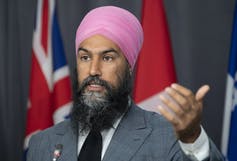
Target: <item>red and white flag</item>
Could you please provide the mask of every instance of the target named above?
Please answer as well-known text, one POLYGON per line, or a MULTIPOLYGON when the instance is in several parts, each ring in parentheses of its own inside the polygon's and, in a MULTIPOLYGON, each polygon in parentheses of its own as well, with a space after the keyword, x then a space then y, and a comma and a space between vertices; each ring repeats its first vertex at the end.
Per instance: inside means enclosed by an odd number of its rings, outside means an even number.
POLYGON ((69 68, 66 62, 63 46, 60 34, 59 27, 57 19, 57 13, 55 10, 55 0, 38 0, 37 12, 36 17, 34 30, 33 34, 32 55, 31 70, 30 81, 29 96, 27 106, 26 134, 24 146, 24 150, 28 148, 28 143, 31 136, 39 131, 49 127, 65 119, 69 114, 72 104, 72 96, 69 73, 69 68))
POLYGON ((140 54, 138 58, 135 81, 134 98, 135 102, 143 108, 152 111, 157 111, 156 108, 159 100, 158 95, 163 89, 171 84, 171 83, 176 82, 176 76, 175 71, 172 54, 171 45, 165 13, 162 0, 143 0, 142 20, 142 24, 144 32, 144 43, 140 54))

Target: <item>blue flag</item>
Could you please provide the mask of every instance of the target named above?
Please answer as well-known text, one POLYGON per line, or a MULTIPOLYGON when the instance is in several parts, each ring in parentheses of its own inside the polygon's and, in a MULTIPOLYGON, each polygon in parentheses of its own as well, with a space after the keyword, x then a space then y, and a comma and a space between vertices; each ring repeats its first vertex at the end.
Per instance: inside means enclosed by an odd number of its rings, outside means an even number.
POLYGON ((237 161, 237 107, 236 109, 237 103, 237 4, 235 7, 235 11, 233 24, 232 39, 231 50, 229 59, 229 63, 227 80, 226 97, 225 104, 224 119, 223 125, 222 146, 222 151, 228 161, 237 161))

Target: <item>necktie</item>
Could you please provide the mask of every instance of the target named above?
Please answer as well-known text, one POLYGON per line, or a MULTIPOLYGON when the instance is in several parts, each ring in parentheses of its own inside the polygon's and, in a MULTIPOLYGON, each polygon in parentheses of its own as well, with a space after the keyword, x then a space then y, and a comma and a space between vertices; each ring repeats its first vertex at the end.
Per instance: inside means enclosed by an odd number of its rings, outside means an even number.
POLYGON ((78 161, 101 161, 102 142, 102 137, 100 132, 98 131, 91 130, 86 139, 83 145, 79 155, 78 157, 78 161))

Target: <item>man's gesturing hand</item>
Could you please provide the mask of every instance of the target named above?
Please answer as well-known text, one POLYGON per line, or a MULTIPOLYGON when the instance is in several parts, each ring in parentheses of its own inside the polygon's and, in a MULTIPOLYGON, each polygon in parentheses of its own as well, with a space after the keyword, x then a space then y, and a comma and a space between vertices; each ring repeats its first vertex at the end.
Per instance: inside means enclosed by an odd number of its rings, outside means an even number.
POLYGON ((160 105, 158 107, 159 112, 170 122, 171 122, 174 127, 178 139, 179 139, 183 142, 187 143, 191 143, 195 141, 198 137, 201 131, 200 123, 201 121, 201 117, 203 106, 203 99, 209 90, 210 89, 208 85, 205 85, 199 88, 195 95, 191 90, 190 90, 180 85, 176 84, 172 84, 171 86, 166 88, 165 91, 168 95, 168 98, 163 95, 160 96, 161 101, 164 103, 164 106, 160 105))

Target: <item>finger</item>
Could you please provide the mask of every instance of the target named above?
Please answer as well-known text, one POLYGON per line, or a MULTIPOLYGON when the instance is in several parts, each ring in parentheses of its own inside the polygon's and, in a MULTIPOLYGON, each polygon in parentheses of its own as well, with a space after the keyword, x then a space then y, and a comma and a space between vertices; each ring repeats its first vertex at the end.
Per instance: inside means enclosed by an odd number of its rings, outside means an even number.
POLYGON ((186 111, 188 111, 190 109, 190 105, 188 100, 182 95, 175 90, 176 89, 170 88, 169 87, 164 90, 169 94, 169 95, 172 100, 179 105, 179 107, 186 111))
POLYGON ((209 85, 203 85, 203 86, 199 88, 195 96, 195 97, 197 101, 202 101, 204 97, 208 92, 210 89, 209 85))
POLYGON ((166 107, 167 105, 167 109, 168 107, 170 111, 171 109, 171 113, 172 112, 176 115, 182 116, 184 114, 184 110, 174 101, 171 100, 167 98, 162 95, 159 96, 161 97, 159 97, 162 102, 166 107))
POLYGON ((187 88, 185 88, 185 87, 180 85, 176 83, 174 83, 170 86, 173 88, 182 95, 186 97, 190 97, 188 98, 193 97, 194 97, 194 95, 192 91, 187 88))
POLYGON ((176 116, 175 118, 175 115, 169 111, 169 110, 164 107, 160 105, 158 105, 158 110, 160 114, 164 116, 167 120, 175 126, 177 126, 179 124, 179 120, 178 120, 176 116))
POLYGON ((185 98, 188 103, 187 103, 188 105, 183 108, 189 109, 192 108, 192 107, 195 103, 196 102, 195 97, 195 96, 191 90, 185 87, 175 83, 171 85, 171 89, 172 88, 175 90, 185 98))

